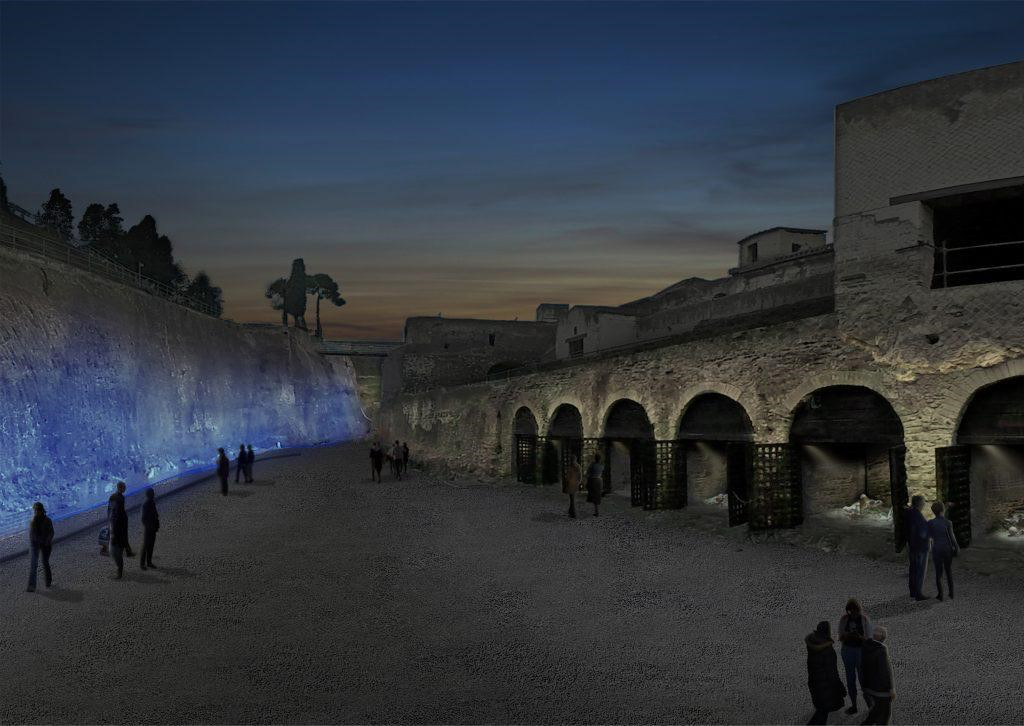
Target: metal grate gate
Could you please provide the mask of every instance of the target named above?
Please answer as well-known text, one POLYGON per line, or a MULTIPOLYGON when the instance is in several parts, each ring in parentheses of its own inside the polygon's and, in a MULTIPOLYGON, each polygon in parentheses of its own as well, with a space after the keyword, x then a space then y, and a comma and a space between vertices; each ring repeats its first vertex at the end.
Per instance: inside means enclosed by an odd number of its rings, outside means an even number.
POLYGON ((901 445, 889 449, 890 489, 891 496, 892 516, 894 528, 894 547, 896 552, 901 552, 907 543, 905 515, 909 500, 906 465, 906 447, 901 445))
POLYGON ((799 454, 796 445, 782 444, 753 444, 752 482, 753 496, 748 526, 755 530, 790 528, 800 525, 803 519, 801 478, 799 454))
POLYGON ((966 445, 936 448, 936 467, 938 496, 947 506, 946 516, 950 521, 959 544, 963 549, 969 546, 972 538, 971 515, 970 471, 971 463, 971 447, 966 445))
POLYGON ((517 481, 525 483, 535 483, 537 461, 537 437, 532 435, 516 435, 516 475, 517 481))

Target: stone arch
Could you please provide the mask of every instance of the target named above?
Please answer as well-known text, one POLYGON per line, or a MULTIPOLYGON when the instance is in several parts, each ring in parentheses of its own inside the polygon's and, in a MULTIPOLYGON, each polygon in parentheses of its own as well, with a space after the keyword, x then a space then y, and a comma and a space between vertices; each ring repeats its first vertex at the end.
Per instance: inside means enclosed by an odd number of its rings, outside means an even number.
POLYGON ((642 393, 634 388, 613 389, 614 392, 606 395, 598 402, 594 415, 594 436, 604 436, 609 414, 616 403, 623 400, 635 402, 643 408, 654 430, 655 438, 671 439, 671 431, 673 424, 666 421, 667 417, 663 413, 662 408, 653 397, 642 393))
POLYGON ((513 435, 536 436, 539 431, 539 423, 532 409, 526 405, 522 405, 517 407, 512 419, 513 435))
POLYGON ((571 403, 560 403, 550 413, 548 417, 547 433, 548 437, 565 438, 583 438, 583 418, 580 409, 571 403))
POLYGON ((555 398, 553 403, 547 407, 545 420, 550 424, 554 419, 556 414, 561 407, 568 406, 574 408, 580 415, 583 432, 582 436, 588 436, 588 413, 587 409, 579 398, 574 396, 560 396, 555 398))
POLYGON ((798 386, 790 390, 779 402, 774 412, 777 422, 774 428, 774 436, 779 442, 786 441, 797 409, 806 397, 818 390, 835 386, 854 386, 869 389, 887 401, 901 422, 913 418, 913 412, 902 409, 897 393, 892 390, 883 376, 877 373, 866 371, 832 371, 807 378, 798 386))
MULTIPOLYGON (((703 387, 700 391, 688 397, 676 420, 676 430, 677 434, 686 421, 689 414, 695 413, 695 407, 716 399, 720 399, 726 407, 734 406, 739 431, 735 432, 736 438, 730 437, 718 437, 721 441, 736 440, 753 441, 755 430, 748 408, 736 396, 711 387, 703 387)), ((739 391, 734 387, 729 387, 734 391, 739 391)), ((699 438, 714 438, 707 436, 702 436, 699 438)))
POLYGON ((602 430, 602 436, 611 439, 625 439, 642 438, 653 439, 655 435, 655 427, 646 408, 642 403, 630 398, 621 397, 614 401, 607 409, 604 415, 602 430))
POLYGON ((978 392, 992 385, 1000 383, 1008 379, 1024 376, 1024 358, 1017 358, 992 367, 974 370, 949 387, 949 394, 939 406, 939 413, 950 422, 949 444, 955 444, 958 430, 968 409, 978 392))

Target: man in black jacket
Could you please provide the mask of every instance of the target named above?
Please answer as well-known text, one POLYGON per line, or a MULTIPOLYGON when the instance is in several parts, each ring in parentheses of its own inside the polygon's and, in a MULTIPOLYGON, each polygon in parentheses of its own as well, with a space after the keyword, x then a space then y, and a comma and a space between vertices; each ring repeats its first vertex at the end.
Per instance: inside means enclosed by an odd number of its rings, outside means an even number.
POLYGON ((123 496, 119 499, 112 497, 113 508, 110 517, 111 540, 110 545, 111 554, 117 566, 117 579, 123 578, 124 554, 128 544, 128 520, 123 496))
POLYGON ((252 483, 254 480, 253 474, 255 458, 255 454, 252 446, 250 443, 247 448, 246 463, 245 471, 247 483, 252 483))
POLYGON ((236 462, 236 472, 235 483, 239 482, 240 477, 243 477, 244 481, 248 483, 248 477, 246 473, 248 458, 247 452, 244 444, 240 444, 239 451, 236 462))
POLYGON ((144 537, 142 549, 140 553, 140 566, 144 571, 148 567, 155 567, 152 558, 156 535, 160 527, 158 513, 155 503, 155 495, 152 488, 147 488, 145 494, 145 500, 142 507, 142 522, 144 529, 144 537))
POLYGON ((911 501, 911 506, 906 511, 905 517, 907 542, 909 547, 909 587, 910 595, 916 602, 928 599, 923 595, 922 588, 928 560, 929 534, 928 525, 922 512, 924 508, 925 501, 922 495, 914 495, 911 501))
MULTIPOLYGON (((108 527, 114 510, 119 503, 121 509, 126 510, 126 498, 125 500, 126 485, 124 481, 119 481, 116 485, 115 491, 111 496, 108 501, 107 513, 108 527)), ((123 546, 124 554, 129 557, 134 557, 134 553, 128 541, 126 532, 123 546)), ((109 536, 112 537, 112 531, 109 536)))
POLYGON ((884 627, 876 626, 873 631, 873 637, 864 642, 862 661, 862 683, 864 695, 870 706, 867 718, 861 723, 873 725, 877 724, 882 725, 890 723, 892 701, 895 695, 891 662, 887 648, 884 644, 888 633, 884 627))
POLYGON ((230 463, 225 453, 223 448, 218 448, 217 474, 220 480, 222 495, 227 497, 228 493, 228 478, 230 471, 230 463))
POLYGON ((42 502, 36 502, 33 506, 34 515, 30 525, 30 545, 31 553, 30 572, 27 591, 33 593, 36 589, 38 562, 41 554, 45 578, 45 584, 48 589, 52 583, 52 573, 49 560, 54 536, 54 531, 52 522, 45 512, 42 502))

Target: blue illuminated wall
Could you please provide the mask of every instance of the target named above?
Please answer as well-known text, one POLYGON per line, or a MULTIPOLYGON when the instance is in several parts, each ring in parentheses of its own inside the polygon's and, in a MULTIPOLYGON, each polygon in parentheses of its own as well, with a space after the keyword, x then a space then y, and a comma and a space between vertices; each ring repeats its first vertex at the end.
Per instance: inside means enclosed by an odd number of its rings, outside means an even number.
POLYGON ((316 353, 307 334, 275 328, 248 328, 198 314, 134 289, 0 248, 0 532, 24 527, 32 502, 42 500, 53 513, 67 512, 105 501, 114 482, 121 478, 133 486, 164 479, 186 470, 212 465, 218 446, 233 456, 241 442, 252 443, 257 450, 353 439, 365 435, 367 422, 360 409, 353 368, 346 358, 326 358, 316 353))

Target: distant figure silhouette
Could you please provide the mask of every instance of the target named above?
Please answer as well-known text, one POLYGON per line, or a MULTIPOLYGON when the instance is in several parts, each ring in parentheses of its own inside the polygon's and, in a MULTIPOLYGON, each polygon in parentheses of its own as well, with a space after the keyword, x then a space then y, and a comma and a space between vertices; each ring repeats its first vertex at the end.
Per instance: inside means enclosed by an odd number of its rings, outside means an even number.
POLYGON ((925 505, 925 498, 920 495, 914 495, 911 500, 911 506, 905 510, 905 528, 907 540, 909 547, 909 571, 908 581, 910 596, 916 601, 928 600, 922 591, 929 551, 929 528, 922 512, 925 505))
POLYGON ((928 524, 929 535, 932 541, 932 555, 936 581, 937 599, 943 601, 942 575, 945 573, 950 599, 954 598, 954 588, 952 572, 952 559, 958 555, 960 548, 955 536, 951 522, 944 515, 945 507, 942 502, 935 501, 931 508, 935 516, 928 524))
POLYGON ((398 480, 402 480, 402 453, 399 441, 395 440, 391 453, 393 473, 398 480))
POLYGON ((235 483, 239 483, 239 478, 242 477, 246 483, 248 481, 248 477, 246 473, 248 455, 244 444, 241 444, 239 450, 236 462, 236 470, 235 483))
POLYGON ((30 523, 29 533, 31 554, 30 569, 27 592, 34 592, 36 588, 38 564, 41 555, 45 578, 45 585, 48 589, 52 583, 52 574, 50 562, 54 532, 52 521, 46 514, 43 504, 36 501, 33 506, 34 515, 30 523))
POLYGON ((603 488, 603 481, 602 483, 604 468, 600 453, 595 453, 593 460, 588 468, 587 475, 587 501, 594 505, 594 516, 599 516, 599 506, 601 501, 603 488))
POLYGON ((246 475, 246 482, 251 484, 254 480, 253 474, 254 468, 255 454, 252 446, 250 443, 247 448, 245 473, 246 475))
MULTIPOLYGON (((108 501, 107 513, 109 538, 113 536, 110 528, 110 523, 114 508, 119 503, 122 509, 126 509, 126 502, 125 498, 126 486, 125 482, 119 481, 116 485, 115 489, 108 501)), ((125 555, 129 557, 135 557, 126 536, 124 548, 125 555)))
POLYGON ((864 641, 870 637, 872 632, 871 622, 857 598, 850 598, 839 621, 838 636, 842 644, 840 654, 846 673, 848 695, 852 705, 844 712, 851 715, 857 712, 857 686, 858 680, 863 685, 862 659, 864 641))
POLYGON ((141 518, 144 529, 144 536, 142 549, 140 553, 140 566, 144 571, 148 567, 155 567, 152 559, 156 536, 160 526, 158 513, 155 502, 155 494, 152 488, 147 488, 145 492, 145 500, 142 507, 142 514, 141 518))
POLYGON ((407 442, 403 442, 402 447, 402 469, 403 473, 407 473, 409 460, 410 452, 407 442))
POLYGON ((217 474, 220 480, 222 495, 227 497, 228 493, 228 478, 230 471, 230 463, 225 453, 223 448, 218 448, 217 474))
POLYGON ((869 706, 869 714, 862 724, 886 725, 890 723, 892 701, 895 695, 893 680, 892 665, 887 648, 884 644, 887 637, 887 629, 877 625, 873 630, 872 637, 864 642, 863 671, 863 678, 862 682, 865 698, 869 706))
POLYGON ((375 442, 370 449, 371 473, 371 479, 380 482, 384 456, 384 452, 379 442, 375 442))
POLYGON ((577 459, 573 456, 563 475, 563 493, 568 494, 569 500, 569 505, 568 516, 572 518, 576 518, 575 495, 579 492, 582 476, 582 470, 580 464, 577 459))
POLYGON ((111 532, 111 540, 110 547, 112 556, 117 566, 117 579, 123 578, 124 558, 125 551, 128 546, 128 520, 123 495, 120 499, 112 497, 113 505, 110 522, 111 532))
POLYGON ((826 724, 830 712, 840 710, 843 706, 847 692, 838 673, 838 664, 829 621, 820 621, 815 630, 805 638, 807 653, 808 687, 810 691, 815 711, 808 724, 826 724))

